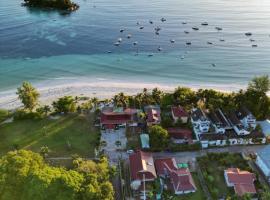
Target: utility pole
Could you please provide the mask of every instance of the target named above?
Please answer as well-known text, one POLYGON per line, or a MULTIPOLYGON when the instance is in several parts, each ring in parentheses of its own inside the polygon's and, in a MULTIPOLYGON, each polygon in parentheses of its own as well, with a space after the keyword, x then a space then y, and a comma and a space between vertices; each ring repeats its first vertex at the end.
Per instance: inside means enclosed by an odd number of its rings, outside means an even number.
POLYGON ((146 200, 146 196, 145 185, 145 174, 143 174, 143 178, 144 192, 144 200, 146 200))

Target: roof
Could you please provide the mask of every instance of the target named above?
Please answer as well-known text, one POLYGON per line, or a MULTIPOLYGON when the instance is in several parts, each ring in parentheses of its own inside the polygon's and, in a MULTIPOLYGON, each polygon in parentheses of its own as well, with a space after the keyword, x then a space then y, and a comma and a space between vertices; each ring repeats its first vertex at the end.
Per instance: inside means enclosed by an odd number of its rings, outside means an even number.
POLYGON ((141 134, 140 136, 142 148, 150 148, 149 143, 149 135, 147 134, 141 134))
POLYGON ((257 152, 257 154, 268 168, 270 169, 270 155, 269 157, 270 153, 270 146, 268 145, 266 146, 262 149, 257 152))
POLYGON ((194 121, 203 120, 207 120, 207 116, 205 114, 200 108, 198 108, 194 109, 191 113, 191 117, 194 121))
POLYGON ((101 114, 101 120, 100 120, 102 124, 119 124, 126 123, 133 120, 134 119, 133 114, 134 116, 137 112, 137 110, 135 109, 128 108, 124 110, 121 108, 114 109, 111 107, 104 107, 101 114))
POLYGON ((171 137, 177 139, 191 139, 192 141, 192 131, 190 129, 177 127, 170 127, 172 128, 168 128, 167 130, 170 136, 171 137))
POLYGON ((230 124, 228 120, 224 114, 221 109, 217 109, 215 112, 217 116, 222 123, 225 127, 230 127, 230 124))
POLYGON ((234 111, 229 111, 227 114, 228 119, 231 124, 234 125, 242 125, 240 121, 237 117, 234 111))
POLYGON ((242 119, 246 117, 247 116, 252 114, 247 108, 243 106, 243 107, 240 108, 236 113, 236 114, 239 119, 242 119))
POLYGON ((147 110, 147 122, 159 122, 161 121, 160 110, 153 108, 151 108, 147 110))
POLYGON ((174 106, 171 108, 173 115, 176 117, 180 117, 178 118, 183 117, 188 117, 189 115, 188 114, 182 106, 174 106))
POLYGON ((225 174, 227 175, 229 183, 234 185, 235 192, 240 196, 244 195, 246 193, 250 193, 254 194, 256 193, 256 189, 254 183, 254 182, 256 179, 256 175, 247 171, 241 171, 237 168, 227 168, 229 169, 225 170, 225 174))
POLYGON ((141 151, 137 151, 129 156, 130 166, 131 179, 134 180, 143 180, 143 174, 145 175, 145 179, 152 179, 156 178, 156 173, 154 165, 154 161, 151 153, 149 153, 141 151))
POLYGON ((267 119, 267 120, 259 122, 258 122, 262 129, 262 131, 266 136, 270 136, 270 120, 267 119))
POLYGON ((174 158, 163 158, 161 159, 156 159, 155 161, 155 165, 157 172, 158 175, 169 176, 174 187, 173 187, 175 191, 180 191, 195 190, 196 188, 195 184, 189 171, 188 168, 178 168, 176 162, 174 158))

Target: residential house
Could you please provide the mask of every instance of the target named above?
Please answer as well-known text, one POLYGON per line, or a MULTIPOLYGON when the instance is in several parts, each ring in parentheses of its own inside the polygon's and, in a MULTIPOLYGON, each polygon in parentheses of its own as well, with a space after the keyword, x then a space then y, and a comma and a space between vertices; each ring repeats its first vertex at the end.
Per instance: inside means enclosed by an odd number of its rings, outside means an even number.
POLYGON ((163 179, 167 179, 169 180, 168 187, 170 189, 177 195, 191 193, 196 191, 196 187, 193 180, 192 176, 188 168, 178 168, 178 167, 174 158, 164 158, 162 159, 157 159, 155 160, 155 164, 157 175, 163 178, 163 179))
POLYGON ((190 129, 177 127, 172 127, 167 129, 169 135, 172 141, 175 143, 181 144, 182 143, 187 143, 192 144, 193 142, 192 135, 192 131, 190 129))
POLYGON ((211 121, 210 123, 210 121, 204 112, 199 108, 196 108, 192 110, 191 115, 191 121, 195 130, 197 131, 195 132, 205 133, 209 131, 211 121))
POLYGON ((270 184, 270 146, 267 146, 261 150, 260 149, 257 153, 256 163, 257 165, 263 173, 270 184))
POLYGON ((218 111, 211 111, 208 115, 209 119, 211 120, 212 124, 215 129, 215 132, 219 134, 224 134, 226 130, 225 129, 225 124, 223 124, 223 121, 219 118, 218 111))
POLYGON ((118 126, 125 126, 128 124, 133 125, 131 126, 136 126, 137 116, 137 110, 128 108, 127 109, 119 108, 108 107, 104 107, 101 112, 101 117, 100 119, 101 127, 105 129, 114 129, 118 126))
POLYGON ((236 114, 238 118, 242 123, 245 128, 246 129, 250 128, 250 127, 254 129, 255 129, 256 125, 256 119, 252 113, 245 107, 241 107, 236 113, 236 114))
POLYGON ((254 183, 254 182, 256 179, 256 175, 247 171, 241 171, 240 169, 236 168, 230 168, 226 170, 224 170, 224 175, 226 183, 228 187, 234 187, 235 192, 238 196, 242 196, 245 194, 256 194, 256 189, 254 183))
POLYGON ((157 125, 161 123, 161 111, 159 106, 153 106, 149 105, 151 106, 146 106, 144 109, 144 111, 146 112, 147 120, 146 118, 147 126, 157 125))
POLYGON ((182 123, 187 123, 188 121, 189 114, 185 110, 182 106, 173 106, 172 108, 171 106, 171 111, 174 122, 177 123, 180 119, 182 123))
POLYGON ((141 151, 137 151, 129 156, 130 167, 131 181, 131 185, 132 189, 136 190, 140 189, 143 183, 148 182, 154 181, 156 177, 157 177, 153 158, 151 153, 149 153, 141 151))
POLYGON ((229 113, 228 111, 227 118, 235 132, 239 135, 247 135, 251 133, 247 130, 245 128, 242 123, 238 118, 235 113, 236 112, 230 111, 229 113))

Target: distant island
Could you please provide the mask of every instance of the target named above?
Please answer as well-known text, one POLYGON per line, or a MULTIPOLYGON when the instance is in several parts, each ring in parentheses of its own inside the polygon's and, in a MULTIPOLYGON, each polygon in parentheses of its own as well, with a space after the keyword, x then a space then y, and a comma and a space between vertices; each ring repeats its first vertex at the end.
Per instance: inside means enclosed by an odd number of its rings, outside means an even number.
POLYGON ((23 5, 26 6, 32 7, 47 8, 55 9, 59 10, 74 11, 78 9, 79 7, 79 5, 75 3, 70 0, 24 0, 24 1, 23 5))

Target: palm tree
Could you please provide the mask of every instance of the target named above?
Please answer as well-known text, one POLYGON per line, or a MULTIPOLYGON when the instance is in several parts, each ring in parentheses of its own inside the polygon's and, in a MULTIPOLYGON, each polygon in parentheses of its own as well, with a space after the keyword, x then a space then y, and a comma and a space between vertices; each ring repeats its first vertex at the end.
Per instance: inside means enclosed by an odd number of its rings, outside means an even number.
POLYGON ((99 102, 97 97, 93 97, 92 99, 91 97, 91 101, 94 106, 94 110, 98 109, 97 108, 98 102, 99 102))
POLYGON ((155 87, 152 91, 152 96, 153 100, 157 103, 155 104, 160 104, 161 102, 161 100, 164 94, 160 89, 156 88, 155 87))
POLYGON ((128 105, 128 100, 129 100, 128 96, 127 96, 122 92, 118 93, 120 94, 115 95, 113 99, 114 103, 117 107, 122 107, 126 108, 128 105))

